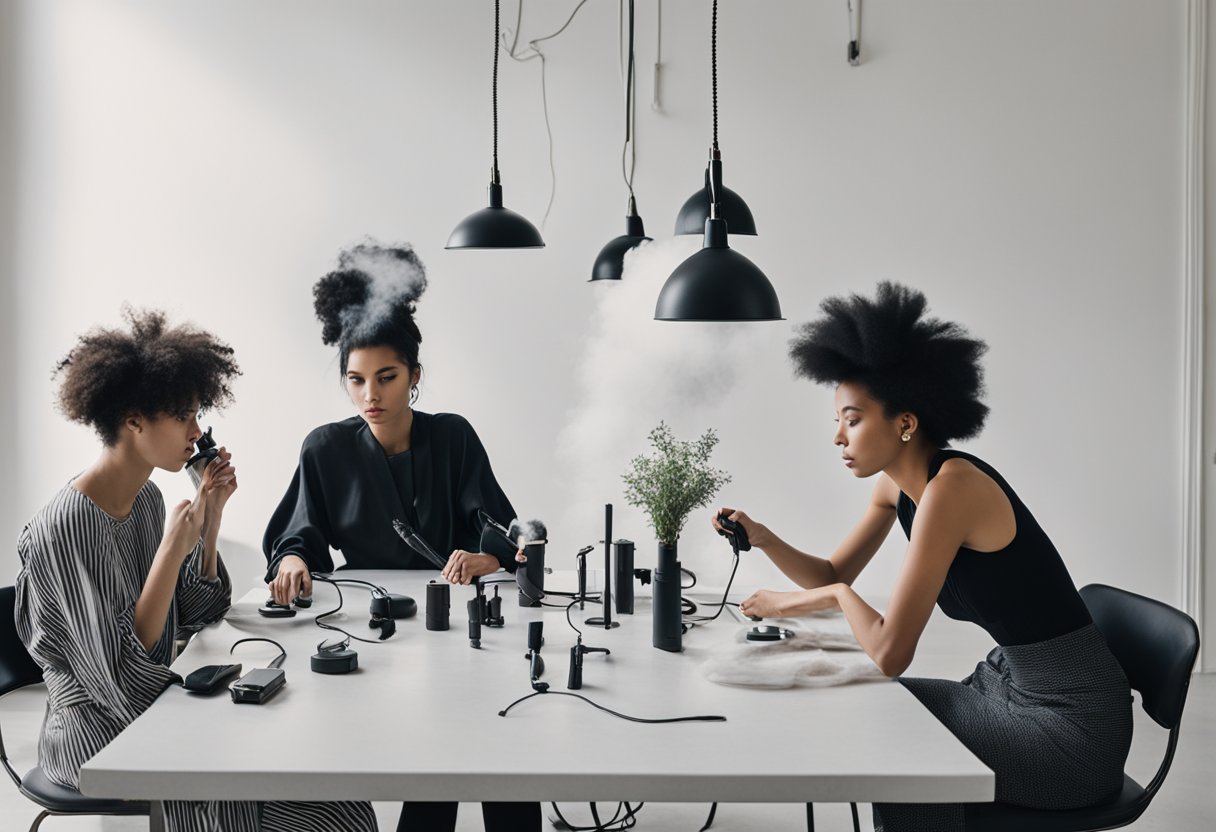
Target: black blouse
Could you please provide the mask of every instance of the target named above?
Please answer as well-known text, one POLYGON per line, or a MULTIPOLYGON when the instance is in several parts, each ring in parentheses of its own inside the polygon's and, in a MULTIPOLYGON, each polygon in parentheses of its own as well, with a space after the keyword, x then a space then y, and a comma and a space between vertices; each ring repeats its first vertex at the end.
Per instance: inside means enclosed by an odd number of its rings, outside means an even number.
MULTIPOLYGON (((262 547, 268 562, 267 580, 274 578, 280 558, 291 553, 302 557, 313 571, 333 571, 330 547, 342 551, 349 569, 434 569, 432 564, 409 548, 392 529, 392 519, 408 518, 424 539, 443 557, 458 548, 478 553, 482 528, 478 508, 505 526, 517 516, 494 476, 485 450, 469 422, 456 414, 430 414, 414 411, 410 451, 388 458, 363 418, 357 416, 316 428, 304 441, 295 475, 266 529, 262 547)), ((515 570, 514 557, 499 559, 506 570, 515 570)))
MULTIPOLYGON (((956 554, 938 598, 937 604, 949 617, 979 624, 1002 646, 1036 643, 1067 633, 1093 622, 1057 550, 1017 495, 996 470, 978 458, 957 450, 938 450, 929 467, 929 480, 933 478, 947 459, 960 458, 970 462, 996 482, 1010 501, 1015 515, 1016 529, 1014 539, 1003 549, 993 552, 978 552, 962 546, 956 554)), ((897 513, 905 534, 910 538, 917 505, 901 491, 897 507, 897 513)))

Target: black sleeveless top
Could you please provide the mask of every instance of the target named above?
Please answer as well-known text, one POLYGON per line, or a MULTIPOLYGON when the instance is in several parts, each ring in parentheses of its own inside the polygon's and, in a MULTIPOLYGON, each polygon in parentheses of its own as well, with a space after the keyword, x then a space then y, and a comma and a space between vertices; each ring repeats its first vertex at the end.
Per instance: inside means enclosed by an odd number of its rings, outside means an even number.
MULTIPOLYGON (((1026 507, 997 471, 978 458, 961 451, 942 449, 930 461, 928 476, 931 481, 946 460, 956 458, 967 460, 997 483, 1011 503, 1016 521, 1015 536, 1008 546, 996 552, 979 552, 963 547, 958 550, 938 597, 938 605, 950 618, 972 622, 981 626, 1002 646, 1030 644, 1063 635, 1091 623, 1091 618, 1057 550, 1026 507)), ((917 506, 901 491, 897 506, 897 514, 906 535, 910 537, 917 506)))

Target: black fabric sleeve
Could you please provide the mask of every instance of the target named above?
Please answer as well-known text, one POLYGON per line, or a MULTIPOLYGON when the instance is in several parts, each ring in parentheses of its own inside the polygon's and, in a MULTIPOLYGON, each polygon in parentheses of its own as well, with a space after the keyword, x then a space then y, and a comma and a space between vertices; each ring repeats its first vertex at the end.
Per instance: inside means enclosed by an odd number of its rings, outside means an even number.
POLYGON ((334 567, 330 551, 331 534, 321 485, 320 468, 315 451, 306 440, 292 481, 269 522, 263 538, 263 551, 268 563, 265 579, 268 584, 277 574, 280 560, 287 555, 297 555, 305 561, 312 572, 332 572, 334 567))
MULTIPOLYGON (((469 539, 477 541, 470 550, 480 550, 480 537, 483 524, 478 515, 478 510, 482 509, 504 527, 508 527, 516 517, 513 507, 494 475, 485 449, 472 426, 464 420, 464 445, 458 485, 457 518, 459 539, 469 539)), ((499 553, 495 554, 501 565, 507 572, 514 572, 518 564, 512 551, 509 555, 499 553)))

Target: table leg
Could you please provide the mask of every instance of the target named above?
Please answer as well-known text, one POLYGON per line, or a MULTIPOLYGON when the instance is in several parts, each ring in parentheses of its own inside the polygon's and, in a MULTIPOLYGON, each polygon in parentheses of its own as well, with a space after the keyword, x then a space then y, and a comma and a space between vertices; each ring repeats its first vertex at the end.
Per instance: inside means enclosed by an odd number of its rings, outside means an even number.
POLYGON ((807 828, 807 832, 815 832, 814 811, 814 804, 809 802, 806 805, 807 828))
POLYGON ((149 817, 149 832, 164 832, 165 827, 163 805, 162 801, 151 801, 149 805, 150 810, 149 817))

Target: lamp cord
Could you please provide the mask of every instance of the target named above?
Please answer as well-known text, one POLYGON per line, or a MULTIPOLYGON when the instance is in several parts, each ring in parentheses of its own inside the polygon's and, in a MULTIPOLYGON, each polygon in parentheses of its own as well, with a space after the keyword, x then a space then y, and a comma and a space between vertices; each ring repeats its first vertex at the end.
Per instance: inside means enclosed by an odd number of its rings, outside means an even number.
POLYGON ((633 139, 635 68, 634 46, 635 38, 635 0, 628 0, 629 10, 628 53, 626 73, 625 118, 625 142, 622 149, 622 171, 631 199, 635 196, 632 183, 635 159, 633 139), (627 166, 626 162, 627 155, 629 159, 627 166))
POLYGON ((718 151, 718 95, 717 72, 717 24, 718 2, 714 0, 712 14, 711 55, 712 77, 713 130, 713 150, 718 151))
POLYGON ((497 95, 498 73, 498 57, 500 38, 500 0, 495 0, 495 21, 492 96, 493 128, 493 180, 496 184, 498 180, 498 108, 497 95))

